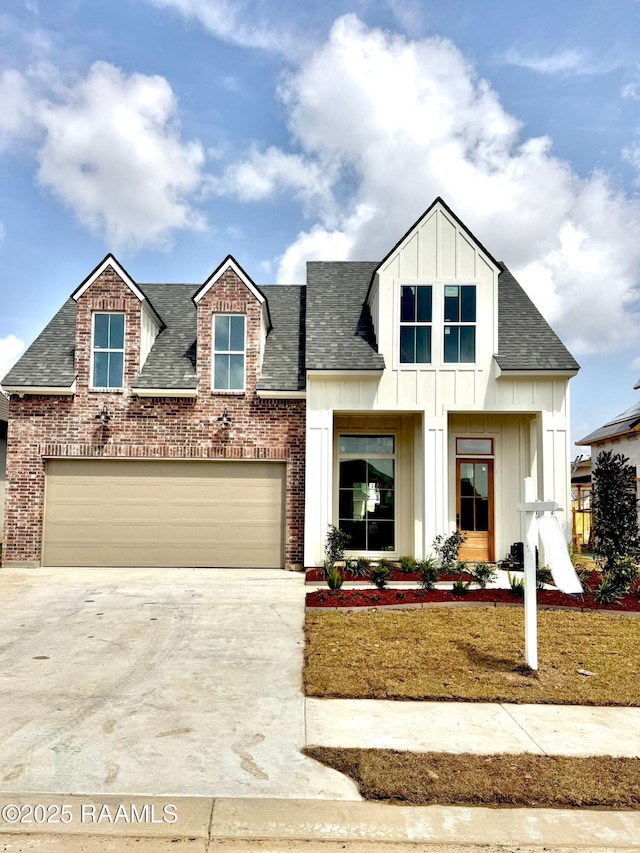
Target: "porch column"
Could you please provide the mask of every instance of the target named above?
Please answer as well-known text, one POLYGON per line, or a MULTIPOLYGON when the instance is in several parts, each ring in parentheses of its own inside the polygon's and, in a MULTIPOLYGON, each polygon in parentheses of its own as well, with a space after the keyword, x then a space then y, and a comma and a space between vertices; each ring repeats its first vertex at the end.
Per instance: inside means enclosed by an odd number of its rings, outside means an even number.
POLYGON ((449 476, 448 453, 448 420, 446 415, 440 418, 425 416, 424 423, 423 463, 422 472, 424 487, 424 554, 432 554, 432 543, 438 534, 449 534, 455 527, 455 518, 450 520, 448 509, 449 476))
POLYGON ((568 420, 563 412, 540 412, 537 417, 538 425, 537 433, 538 439, 538 495, 540 499, 556 501, 564 511, 559 514, 559 519, 568 542, 571 534, 570 437, 568 420))
POLYGON ((306 423, 305 515, 304 528, 304 566, 322 566, 324 559, 324 545, 329 525, 332 521, 333 467, 333 411, 329 410, 307 410, 306 423))

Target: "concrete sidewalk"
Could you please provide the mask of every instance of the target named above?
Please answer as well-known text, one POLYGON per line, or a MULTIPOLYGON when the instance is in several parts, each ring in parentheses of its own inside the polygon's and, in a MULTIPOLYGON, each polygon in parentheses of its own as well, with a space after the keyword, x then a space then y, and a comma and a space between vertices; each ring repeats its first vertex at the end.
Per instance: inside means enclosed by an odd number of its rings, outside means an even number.
POLYGON ((324 851, 377 851, 433 848, 495 847, 504 851, 523 847, 560 849, 566 847, 585 850, 640 850, 640 811, 621 812, 588 810, 393 806, 375 803, 289 799, 215 799, 211 798, 48 796, 34 794, 17 798, 0 795, 0 816, 9 804, 65 805, 74 819, 65 824, 22 823, 0 823, 0 844, 5 851, 40 850, 72 852, 100 850, 175 851, 249 851, 253 849, 280 851, 313 850, 315 842, 324 851), (140 811, 146 804, 155 821, 114 820, 119 805, 130 817, 132 803, 140 811), (162 821, 169 803, 174 806, 175 821, 162 821), (111 819, 97 819, 106 805, 111 819), (132 839, 142 839, 133 845, 126 842, 132 839))
POLYGON ((575 706, 497 704, 491 703, 364 700, 306 699, 306 745, 340 747, 383 748, 420 752, 439 751, 454 753, 530 753, 575 756, 606 755, 625 757, 640 757, 640 708, 575 706))

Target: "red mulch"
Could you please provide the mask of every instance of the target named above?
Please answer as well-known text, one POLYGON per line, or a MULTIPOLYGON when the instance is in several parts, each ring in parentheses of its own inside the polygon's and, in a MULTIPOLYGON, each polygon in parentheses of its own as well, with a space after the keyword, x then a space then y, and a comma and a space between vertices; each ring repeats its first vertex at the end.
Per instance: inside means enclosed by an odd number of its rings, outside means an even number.
MULTIPOLYGON (((392 581, 412 583, 418 583, 420 579, 420 574, 416 572, 408 573, 392 569, 389 580, 392 581)), ((438 574, 438 581, 453 582, 461 578, 464 581, 473 581, 473 576, 466 573, 461 574, 438 574)), ((306 570, 306 582, 324 582, 323 569, 311 568, 306 570)), ((344 579, 346 583, 369 583, 368 579, 358 576, 353 575, 348 572, 343 572, 344 579)))
MULTIPOLYGON (((487 590, 471 589, 463 596, 454 595, 451 590, 438 589, 430 591, 419 589, 387 589, 382 590, 372 589, 342 590, 334 591, 323 589, 307 593, 306 600, 307 608, 336 607, 347 608, 432 603, 456 602, 460 603, 469 602, 521 604, 523 600, 513 595, 510 590, 498 589, 487 590)), ((538 590, 537 601, 539 607, 567 607, 595 610, 607 610, 617 612, 640 612, 640 596, 636 594, 627 595, 614 604, 604 605, 598 604, 589 593, 582 596, 569 596, 554 590, 538 590)))

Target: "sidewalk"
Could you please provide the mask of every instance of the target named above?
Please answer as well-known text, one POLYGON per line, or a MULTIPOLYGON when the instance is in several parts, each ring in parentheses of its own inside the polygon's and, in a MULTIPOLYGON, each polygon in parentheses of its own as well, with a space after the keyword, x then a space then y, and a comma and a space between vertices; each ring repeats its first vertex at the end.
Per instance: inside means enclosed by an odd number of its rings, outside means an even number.
POLYGON ((524 705, 491 703, 318 699, 306 698, 306 744, 333 747, 384 748, 418 752, 437 751, 456 753, 530 753, 574 756, 607 755, 626 757, 640 757, 640 708, 547 705, 537 704, 524 705))

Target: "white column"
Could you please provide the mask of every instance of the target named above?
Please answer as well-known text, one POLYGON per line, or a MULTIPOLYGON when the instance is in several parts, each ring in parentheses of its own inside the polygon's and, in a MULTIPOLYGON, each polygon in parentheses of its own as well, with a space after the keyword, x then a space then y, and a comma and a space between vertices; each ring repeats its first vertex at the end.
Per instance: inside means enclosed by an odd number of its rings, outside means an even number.
MULTIPOLYGON (((535 563, 535 549, 537 542, 537 526, 535 518, 535 512, 525 510, 522 515, 524 551, 525 613, 525 659, 528 666, 533 670, 538 670, 537 610, 536 570, 535 563)), ((533 478, 528 477, 524 479, 524 491, 523 500, 525 504, 530 504, 537 500, 536 488, 533 478)))
POLYGON ((333 459, 332 445, 333 439, 333 411, 307 411, 305 485, 304 562, 305 566, 321 566, 324 559, 324 545, 329 525, 332 521, 333 459))
POLYGON ((440 534, 448 534, 451 530, 452 523, 455 524, 455 518, 450 519, 448 501, 449 485, 447 417, 439 418, 425 417, 424 432, 423 474, 424 478, 424 522, 425 552, 430 554, 434 538, 440 534))

